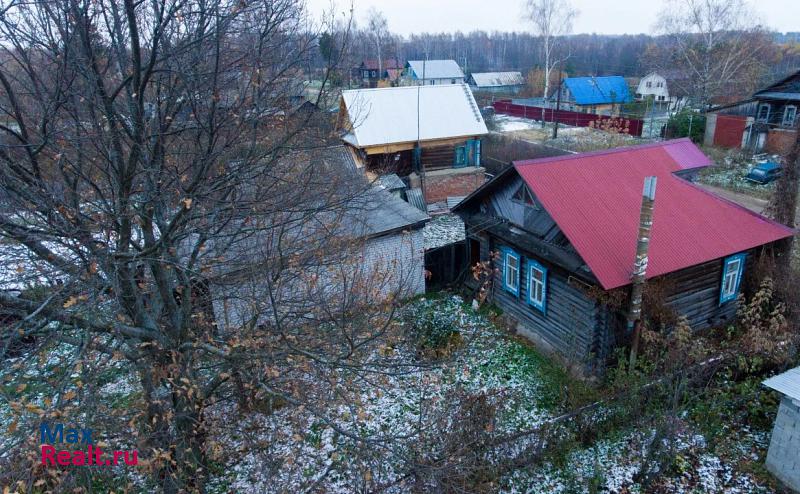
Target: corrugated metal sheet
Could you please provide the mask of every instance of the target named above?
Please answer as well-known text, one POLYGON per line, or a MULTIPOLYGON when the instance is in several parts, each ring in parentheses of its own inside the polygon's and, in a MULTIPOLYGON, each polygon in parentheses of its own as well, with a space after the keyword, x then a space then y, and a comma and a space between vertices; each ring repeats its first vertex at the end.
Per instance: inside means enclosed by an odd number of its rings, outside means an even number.
POLYGON ((429 60, 425 61, 408 61, 407 64, 413 71, 417 79, 423 79, 424 72, 424 79, 443 79, 450 78, 461 79, 457 82, 463 81, 464 75, 461 69, 454 60, 429 60))
POLYGON ((490 87, 512 86, 525 84, 521 72, 488 72, 486 73, 472 73, 471 77, 477 87, 481 88, 490 87))
POLYGON ((360 147, 409 142, 457 137, 483 135, 488 131, 471 91, 465 83, 453 85, 415 86, 350 90, 343 91, 342 95, 353 130, 344 139, 355 146, 360 147), (419 119, 417 110, 419 106, 419 119))
POLYGON ((565 78, 564 83, 569 90, 577 104, 584 105, 607 104, 616 103, 631 102, 632 100, 627 84, 624 78, 620 76, 609 76, 605 77, 585 77, 565 78))
POLYGON ((514 166, 584 260, 606 290, 629 284, 635 255, 643 181, 646 176, 658 176, 647 277, 650 278, 736 253, 793 235, 792 230, 702 189, 674 175, 677 171, 705 166, 711 163, 689 139, 681 139, 667 142, 536 160, 514 162, 514 166))
POLYGON ((427 208, 422 192, 421 188, 411 188, 406 191, 406 196, 408 203, 420 210, 427 213, 427 208))
POLYGON ((467 196, 449 196, 446 198, 447 208, 451 210, 467 196))
POLYGON ((764 385, 773 389, 795 400, 800 400, 800 367, 796 367, 788 371, 763 381, 764 385))
POLYGON ((406 184, 402 180, 397 174, 391 173, 393 174, 388 174, 379 176, 377 180, 380 185, 389 191, 402 190, 406 188, 406 184))

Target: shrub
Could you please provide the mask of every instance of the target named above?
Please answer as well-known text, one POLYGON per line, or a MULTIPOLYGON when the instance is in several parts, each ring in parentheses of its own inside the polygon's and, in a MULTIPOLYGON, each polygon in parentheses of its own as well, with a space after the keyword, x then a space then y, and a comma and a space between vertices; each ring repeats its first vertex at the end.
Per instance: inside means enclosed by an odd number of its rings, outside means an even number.
POLYGON ((461 338, 459 327, 459 310, 452 310, 446 306, 454 302, 448 300, 424 300, 414 306, 405 314, 404 322, 408 336, 420 351, 426 352, 431 351, 440 353, 460 344, 461 338))

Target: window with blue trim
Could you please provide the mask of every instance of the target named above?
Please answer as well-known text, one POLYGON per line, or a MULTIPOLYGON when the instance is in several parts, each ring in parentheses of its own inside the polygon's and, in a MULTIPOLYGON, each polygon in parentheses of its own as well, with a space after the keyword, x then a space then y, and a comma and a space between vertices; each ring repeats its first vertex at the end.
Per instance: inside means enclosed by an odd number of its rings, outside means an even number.
POLYGON ((536 261, 528 260, 528 303, 544 313, 546 305, 547 277, 547 269, 536 261))
POLYGON ((722 282, 720 293, 720 304, 736 299, 738 294, 744 268, 746 254, 737 254, 724 259, 722 282))
POLYGON ((503 250, 503 285, 506 290, 516 295, 520 294, 519 293, 520 256, 512 250, 507 248, 503 250))

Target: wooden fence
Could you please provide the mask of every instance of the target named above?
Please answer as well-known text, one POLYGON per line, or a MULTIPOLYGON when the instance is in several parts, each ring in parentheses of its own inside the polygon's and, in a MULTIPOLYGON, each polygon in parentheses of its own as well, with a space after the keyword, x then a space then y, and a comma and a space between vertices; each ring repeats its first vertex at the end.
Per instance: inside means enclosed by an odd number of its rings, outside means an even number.
MULTIPOLYGON (((494 112, 523 118, 527 118, 549 122, 556 122, 567 125, 581 127, 587 127, 591 125, 598 126, 601 122, 614 119, 614 117, 589 113, 585 113, 534 106, 515 104, 508 100, 500 100, 493 103, 494 112)), ((644 124, 643 120, 620 117, 616 117, 617 120, 621 120, 628 129, 628 135, 641 136, 643 130, 644 124)))

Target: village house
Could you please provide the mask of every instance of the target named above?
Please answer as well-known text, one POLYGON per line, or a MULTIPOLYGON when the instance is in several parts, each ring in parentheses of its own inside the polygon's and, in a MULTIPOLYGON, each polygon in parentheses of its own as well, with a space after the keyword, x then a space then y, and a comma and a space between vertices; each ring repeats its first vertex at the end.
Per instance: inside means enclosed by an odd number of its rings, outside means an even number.
POLYGON ((573 77, 564 79, 561 89, 561 109, 606 115, 618 115, 621 105, 632 101, 627 83, 622 76, 607 76, 605 77, 573 77))
POLYGON ((446 201, 447 197, 468 195, 483 183, 485 174, 481 164, 481 136, 489 133, 469 87, 464 83, 432 86, 411 86, 343 91, 337 125, 343 141, 355 154, 358 164, 366 173, 377 176, 394 173, 405 180, 411 189, 419 189, 427 204, 446 201))
POLYGON ((635 99, 641 102, 650 98, 656 108, 674 110, 680 109, 685 104, 686 98, 679 96, 680 91, 678 87, 671 88, 665 76, 659 73, 651 72, 639 80, 635 94, 635 99))
POLYGON ((389 58, 379 61, 376 59, 370 59, 362 61, 360 65, 353 70, 362 87, 369 88, 379 87, 381 85, 395 85, 399 80, 402 74, 404 67, 403 63, 394 58, 389 58))
POLYGON ((525 82, 521 72, 515 72, 495 72, 473 73, 469 76, 468 83, 474 92, 480 92, 510 94, 516 94, 525 86, 525 82))
POLYGON ((601 368, 628 337, 626 320, 638 235, 644 178, 657 177, 652 231, 646 273, 647 285, 662 294, 664 307, 678 316, 685 316, 693 329, 700 330, 732 320, 736 311, 737 298, 756 259, 771 250, 775 243, 792 236, 794 231, 699 188, 684 177, 712 163, 688 138, 659 143, 516 162, 453 209, 465 222, 469 263, 492 260, 496 269, 492 289, 493 302, 517 322, 518 331, 566 360, 589 369, 601 368))
MULTIPOLYGON (((313 166, 318 184, 326 184, 331 190, 318 190, 319 198, 309 197, 309 210, 286 211, 279 224, 268 220, 260 230, 254 230, 250 238, 234 247, 238 252, 226 266, 226 272, 218 274, 210 286, 217 323, 221 327, 234 327, 245 323, 245 319, 251 312, 252 293, 275 291, 270 297, 262 296, 265 309, 271 299, 276 300, 276 311, 286 310, 303 313, 295 294, 299 291, 314 289, 345 291, 357 286, 365 292, 404 298, 425 293, 424 227, 429 219, 428 215, 398 197, 381 184, 368 181, 358 169, 351 153, 344 145, 292 152, 280 160, 309 169, 313 166), (298 267, 269 256, 284 249, 295 260, 298 267), (305 251, 302 246, 322 245, 328 246, 322 258, 317 250, 305 251), (312 213, 315 200, 334 205, 312 213), (265 279, 281 279, 279 288, 265 286, 265 279), (314 287, 307 282, 312 279, 321 281, 314 287), (291 304, 280 304, 282 297, 291 300, 291 304), (275 245, 276 241, 281 243, 280 250, 275 245)), ((257 224, 259 220, 256 213, 249 213, 243 221, 257 224)), ((306 303, 315 304, 315 299, 310 295, 306 303)), ((213 245, 208 255, 215 256, 213 245)))
POLYGON ((408 61, 405 66, 405 70, 403 80, 403 85, 437 85, 460 84, 464 83, 464 73, 454 60, 420 60, 418 61, 408 61))
POLYGON ((756 92, 750 99, 712 109, 706 115, 705 145, 722 147, 747 149, 753 152, 766 152, 778 154, 785 154, 790 150, 796 139, 800 117, 797 112, 800 105, 800 70, 773 84, 756 92))

